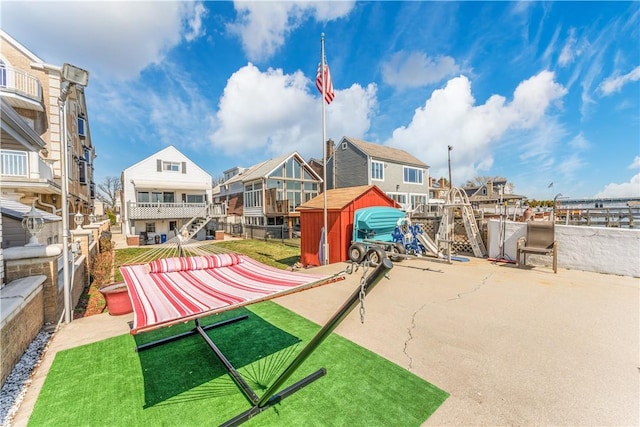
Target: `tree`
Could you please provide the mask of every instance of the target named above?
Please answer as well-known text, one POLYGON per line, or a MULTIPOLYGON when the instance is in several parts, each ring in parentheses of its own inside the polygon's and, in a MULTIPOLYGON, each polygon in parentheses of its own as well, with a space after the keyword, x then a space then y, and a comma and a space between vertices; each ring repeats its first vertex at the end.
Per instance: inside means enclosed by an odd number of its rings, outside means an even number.
POLYGON ((98 189, 97 198, 103 202, 105 206, 105 210, 114 211, 119 196, 122 189, 122 185, 120 179, 116 177, 112 176, 107 176, 102 183, 98 184, 98 189))
POLYGON ((468 188, 479 187, 484 185, 488 185, 489 183, 502 182, 506 182, 505 187, 505 194, 512 194, 514 189, 514 185, 505 178, 501 176, 479 176, 467 181, 464 187, 468 188))

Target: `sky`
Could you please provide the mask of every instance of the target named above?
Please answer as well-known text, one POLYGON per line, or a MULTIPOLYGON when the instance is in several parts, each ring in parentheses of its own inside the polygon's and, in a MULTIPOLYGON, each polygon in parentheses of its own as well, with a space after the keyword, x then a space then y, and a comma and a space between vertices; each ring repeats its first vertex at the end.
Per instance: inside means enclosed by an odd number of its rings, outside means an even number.
POLYGON ((307 159, 322 159, 322 101, 315 85, 322 35, 336 99, 325 107, 326 137, 338 142, 345 135, 406 150, 430 166, 431 177, 448 177, 448 145, 454 186, 480 176, 503 176, 513 184, 513 193, 548 201, 559 193, 570 198, 597 197, 640 197, 640 2, 372 1, 265 1, 243 2, 209 1, 0 1, 0 27, 50 65, 69 63, 90 71, 86 92, 90 134, 96 150, 95 180, 98 184, 171 144, 217 179, 234 166, 246 167, 294 150, 307 159))

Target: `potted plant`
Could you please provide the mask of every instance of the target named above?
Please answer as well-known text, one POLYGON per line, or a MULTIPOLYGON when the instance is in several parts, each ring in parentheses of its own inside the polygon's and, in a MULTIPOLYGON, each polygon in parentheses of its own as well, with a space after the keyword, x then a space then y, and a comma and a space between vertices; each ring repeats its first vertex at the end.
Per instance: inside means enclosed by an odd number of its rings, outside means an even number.
POLYGON ((132 303, 129 297, 128 290, 124 282, 116 282, 104 286, 99 289, 100 293, 104 296, 110 315, 122 315, 130 313, 133 311, 132 303))

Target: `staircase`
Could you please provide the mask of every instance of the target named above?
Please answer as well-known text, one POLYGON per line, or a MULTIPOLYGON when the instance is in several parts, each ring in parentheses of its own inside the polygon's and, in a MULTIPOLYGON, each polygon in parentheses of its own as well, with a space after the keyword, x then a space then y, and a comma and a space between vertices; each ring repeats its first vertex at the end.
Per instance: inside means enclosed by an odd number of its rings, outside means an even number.
POLYGON ((183 240, 186 241, 193 239, 199 231, 207 225, 214 217, 211 212, 213 206, 211 203, 201 211, 198 215, 194 217, 188 222, 182 226, 179 233, 183 236, 183 240))
POLYGON ((484 257, 488 254, 480 234, 471 205, 465 192, 461 189, 457 187, 453 187, 448 193, 446 202, 444 206, 443 216, 441 220, 437 235, 437 241, 448 241, 452 242, 454 239, 454 219, 456 207, 461 210, 463 221, 468 238, 473 250, 474 256, 479 257, 484 257))

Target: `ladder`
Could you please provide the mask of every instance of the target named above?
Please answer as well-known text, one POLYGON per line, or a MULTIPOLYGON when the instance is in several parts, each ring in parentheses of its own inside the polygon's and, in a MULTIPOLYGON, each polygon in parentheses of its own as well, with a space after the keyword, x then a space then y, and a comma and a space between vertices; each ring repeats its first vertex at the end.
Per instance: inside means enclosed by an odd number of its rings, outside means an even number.
POLYGON ((448 192, 443 214, 438 231, 437 236, 437 241, 453 241, 454 233, 454 223, 455 209, 460 208, 465 228, 468 238, 473 250, 474 256, 479 257, 484 257, 488 254, 480 234, 471 205, 465 192, 458 187, 454 187, 448 192))

